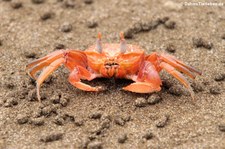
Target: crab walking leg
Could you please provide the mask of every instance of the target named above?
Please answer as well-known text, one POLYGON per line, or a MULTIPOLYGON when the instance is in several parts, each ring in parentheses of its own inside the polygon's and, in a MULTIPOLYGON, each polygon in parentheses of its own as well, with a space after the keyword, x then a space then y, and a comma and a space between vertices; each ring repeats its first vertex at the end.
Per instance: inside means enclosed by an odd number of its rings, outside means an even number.
POLYGON ((81 78, 89 80, 89 81, 97 77, 92 75, 94 74, 90 74, 90 72, 88 72, 85 68, 81 67, 77 66, 79 67, 75 67, 73 71, 70 74, 68 79, 71 84, 77 88, 85 91, 100 91, 104 89, 100 86, 96 87, 93 87, 84 83, 81 82, 81 78))
POLYGON ((39 101, 41 101, 40 94, 40 87, 41 85, 48 76, 55 70, 64 62, 64 58, 59 58, 61 59, 58 59, 53 62, 48 66, 44 69, 37 79, 36 84, 37 82, 37 96, 39 101))
POLYGON ((173 56, 171 55, 165 54, 165 56, 167 56, 174 60, 175 61, 179 64, 183 66, 184 67, 185 67, 189 70, 198 74, 199 75, 203 74, 202 73, 202 72, 184 63, 173 56))
POLYGON ((193 71, 181 65, 172 59, 168 56, 166 56, 162 54, 160 57, 163 61, 169 64, 174 67, 178 70, 186 74, 193 79, 195 79, 196 75, 192 72, 193 71))
POLYGON ((160 67, 161 67, 167 71, 167 72, 173 76, 183 84, 189 91, 191 95, 192 99, 194 99, 194 93, 189 83, 182 74, 175 69, 175 68, 168 64, 164 62, 163 61, 160 65, 160 67))
POLYGON ((51 57, 59 54, 62 53, 62 49, 61 51, 55 51, 39 59, 33 61, 26 66, 26 70, 30 69, 31 68, 37 64, 46 60, 51 57))
POLYGON ((53 62, 54 61, 60 58, 61 56, 62 58, 62 53, 54 56, 52 56, 45 60, 40 62, 41 63, 38 63, 31 68, 28 72, 28 74, 29 74, 31 78, 36 79, 35 74, 36 72, 47 66, 53 62))
MULTIPOLYGON (((36 79, 35 74, 38 71, 47 66, 51 63, 57 59, 61 58, 61 57, 65 58, 65 62, 73 62, 84 66, 86 61, 86 57, 82 52, 75 50, 59 50, 61 51, 56 51, 48 55, 43 58, 37 60, 28 64, 26 69, 29 69, 28 73, 31 78, 36 79), (76 61, 73 60, 76 59, 76 61)), ((73 66, 74 67, 70 68, 68 69, 72 69, 75 67, 73 66)))

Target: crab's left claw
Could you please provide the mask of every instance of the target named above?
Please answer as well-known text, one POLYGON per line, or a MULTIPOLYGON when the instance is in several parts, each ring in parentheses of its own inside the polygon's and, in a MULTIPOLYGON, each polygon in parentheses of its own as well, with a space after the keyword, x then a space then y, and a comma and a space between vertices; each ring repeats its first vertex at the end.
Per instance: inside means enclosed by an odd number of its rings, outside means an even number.
POLYGON ((135 82, 123 88, 125 90, 138 93, 148 93, 157 92, 161 90, 160 84, 161 85, 162 83, 160 77, 154 65, 147 61, 145 61, 141 67, 139 72, 137 76, 133 76, 129 79, 131 79, 135 82))
POLYGON ((123 88, 123 90, 125 90, 138 93, 148 93, 157 92, 161 90, 161 87, 157 85, 152 84, 147 82, 136 82, 134 83, 133 83, 123 88))

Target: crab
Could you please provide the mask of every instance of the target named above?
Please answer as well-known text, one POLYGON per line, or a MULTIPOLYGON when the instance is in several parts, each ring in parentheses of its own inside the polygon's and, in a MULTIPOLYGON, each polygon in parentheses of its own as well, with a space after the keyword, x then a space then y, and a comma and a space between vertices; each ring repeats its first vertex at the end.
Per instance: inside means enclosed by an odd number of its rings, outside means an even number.
POLYGON ((137 45, 127 44, 124 38, 124 34, 120 32, 120 43, 108 43, 102 44, 101 39, 101 33, 98 33, 97 42, 84 51, 68 49, 64 50, 58 50, 51 53, 39 59, 35 60, 27 65, 26 68, 30 77, 36 80, 37 93, 37 97, 39 101, 41 101, 40 88, 45 79, 55 70, 61 65, 63 64, 70 72, 68 79, 69 82, 75 87, 82 90, 87 91, 97 92, 105 89, 101 86, 94 87, 84 83, 80 80, 86 80, 90 81, 96 78, 104 77, 105 78, 123 78, 132 80, 134 82, 127 86, 122 89, 128 91, 138 93, 148 93, 157 92, 161 90, 162 81, 159 74, 161 70, 164 70, 170 74, 183 84, 187 88, 191 96, 194 100, 194 93, 189 83, 186 79, 182 74, 183 73, 189 76, 190 78, 195 79, 196 75, 201 75, 200 71, 190 66, 179 60, 173 56, 165 53, 158 53, 154 52, 149 55, 145 53, 143 49, 137 45), (36 76, 37 72, 43 69, 39 76, 36 76))

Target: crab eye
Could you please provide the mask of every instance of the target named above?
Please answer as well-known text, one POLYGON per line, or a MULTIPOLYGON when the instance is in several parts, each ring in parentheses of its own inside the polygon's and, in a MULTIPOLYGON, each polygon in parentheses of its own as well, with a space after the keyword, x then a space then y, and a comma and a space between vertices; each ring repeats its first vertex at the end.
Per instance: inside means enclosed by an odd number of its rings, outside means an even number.
POLYGON ((97 51, 100 53, 102 53, 102 47, 101 40, 101 36, 102 36, 100 32, 98 34, 98 38, 96 44, 97 51))
POLYGON ((124 38, 124 34, 122 31, 120 34, 120 51, 121 53, 125 53, 126 51, 126 42, 124 38))

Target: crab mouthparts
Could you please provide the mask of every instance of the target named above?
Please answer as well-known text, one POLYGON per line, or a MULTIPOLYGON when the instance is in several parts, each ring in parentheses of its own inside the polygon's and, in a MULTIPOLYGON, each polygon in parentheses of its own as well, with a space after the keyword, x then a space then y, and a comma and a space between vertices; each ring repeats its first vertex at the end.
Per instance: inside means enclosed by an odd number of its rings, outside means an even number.
POLYGON ((119 64, 115 62, 110 62, 112 63, 108 62, 104 64, 106 71, 106 72, 108 76, 108 77, 112 77, 116 75, 118 71, 119 64))

